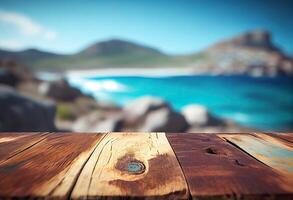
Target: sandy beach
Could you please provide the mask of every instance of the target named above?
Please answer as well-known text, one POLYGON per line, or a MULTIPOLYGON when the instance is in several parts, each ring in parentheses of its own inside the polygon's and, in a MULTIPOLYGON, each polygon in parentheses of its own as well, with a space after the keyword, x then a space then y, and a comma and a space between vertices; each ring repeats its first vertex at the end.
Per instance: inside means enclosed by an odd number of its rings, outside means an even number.
POLYGON ((194 68, 188 67, 190 68, 184 67, 186 68, 180 68, 176 67, 178 68, 120 68, 100 69, 80 70, 72 70, 65 73, 66 76, 71 76, 69 77, 76 76, 80 77, 84 76, 88 77, 93 76, 97 77, 112 76, 133 76, 154 77, 175 76, 180 76, 191 75, 195 74, 194 72, 194 68))

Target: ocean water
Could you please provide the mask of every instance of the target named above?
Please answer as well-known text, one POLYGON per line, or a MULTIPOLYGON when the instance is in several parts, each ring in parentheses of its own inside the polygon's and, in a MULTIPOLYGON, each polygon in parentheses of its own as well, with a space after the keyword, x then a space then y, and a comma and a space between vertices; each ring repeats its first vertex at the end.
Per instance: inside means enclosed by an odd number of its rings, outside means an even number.
POLYGON ((244 126, 254 128, 265 131, 293 131, 293 80, 287 77, 269 78, 257 78, 242 76, 183 76, 161 77, 114 76, 100 77, 93 76, 73 77, 69 76, 68 79, 71 85, 79 88, 84 92, 93 96, 98 99, 113 102, 120 105, 123 105, 136 98, 147 95, 160 97, 166 100, 178 111, 183 107, 189 104, 200 104, 205 106, 216 116, 227 119, 231 119, 244 126))

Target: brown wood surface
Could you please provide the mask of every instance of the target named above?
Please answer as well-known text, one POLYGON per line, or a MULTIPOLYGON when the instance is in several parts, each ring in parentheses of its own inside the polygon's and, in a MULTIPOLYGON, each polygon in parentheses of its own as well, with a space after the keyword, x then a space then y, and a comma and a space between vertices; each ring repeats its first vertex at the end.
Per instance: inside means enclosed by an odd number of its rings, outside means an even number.
POLYGON ((163 199, 188 199, 188 190, 185 179, 177 160, 170 146, 164 133, 110 133, 104 138, 94 152, 81 173, 75 186, 71 197, 74 199, 86 198, 93 199, 116 199, 121 198, 125 199, 132 198, 163 199), (128 169, 130 163, 136 163, 142 166, 141 171, 133 172, 128 169))
POLYGON ((190 134, 138 133, 110 133, 106 134, 66 133, 0 133, 0 199, 24 198, 99 199, 199 199, 234 199, 238 198, 261 199, 293 199, 292 165, 292 143, 289 135, 259 134, 190 134), (277 161, 266 162, 274 156, 284 160, 277 165, 271 164, 277 161), (137 171, 131 171, 137 166, 141 168, 137 171), (254 147, 259 147, 256 151, 254 147))
MULTIPOLYGON (((85 163, 103 135, 93 134, 78 134, 59 133, 48 135, 45 139, 38 143, 5 161, 0 164, 0 198, 23 197, 38 197, 47 198, 52 197, 65 198, 69 195, 74 184, 84 164, 85 163)), ((7 150, 1 148, 0 152, 7 150)))
POLYGON ((179 161, 185 175, 186 180, 189 186, 189 190, 193 199, 200 199, 221 198, 219 199, 244 198, 258 199, 267 198, 292 199, 293 185, 289 182, 287 178, 283 176, 276 171, 253 158, 222 139, 216 135, 210 134, 166 134, 169 141, 179 161))
POLYGON ((276 135, 280 135, 278 136, 280 137, 292 143, 293 143, 293 133, 280 133, 276 135))
POLYGON ((48 134, 49 133, 0 133, 0 163, 8 159, 30 147, 38 143, 44 139, 48 134))

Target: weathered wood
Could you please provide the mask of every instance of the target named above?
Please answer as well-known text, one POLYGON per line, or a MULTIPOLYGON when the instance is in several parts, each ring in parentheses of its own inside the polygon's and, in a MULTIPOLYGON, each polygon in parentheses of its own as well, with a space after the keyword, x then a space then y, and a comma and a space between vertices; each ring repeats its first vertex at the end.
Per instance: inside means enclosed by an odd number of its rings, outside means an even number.
POLYGON ((286 178, 267 166, 258 161, 217 136, 212 134, 166 134, 169 141, 177 157, 185 175, 186 180, 189 186, 189 190, 193 199, 204 199, 217 198, 221 199, 242 198, 249 198, 253 199, 270 198, 288 199, 292 198, 293 186, 286 178))
POLYGON ((222 134, 219 136, 236 145, 249 154, 267 165, 281 172, 285 173, 293 179, 293 148, 291 143, 285 140, 280 139, 277 137, 273 137, 267 134, 259 133, 253 134, 222 134))
POLYGON ((30 148, 16 155, 0 164, 0 198, 23 197, 40 197, 45 198, 52 197, 65 198, 69 195, 76 180, 84 164, 87 160, 102 137, 104 135, 92 134, 72 134, 63 133, 59 134, 51 134, 43 140, 30 148))
POLYGON ((278 136, 292 143, 293 143, 293 133, 280 133, 276 135, 278 136))
POLYGON ((38 143, 44 139, 48 134, 49 133, 0 133, 0 163, 10 158, 27 149, 38 143))
POLYGON ((293 133, 264 133, 273 137, 274 137, 284 140, 290 143, 291 143, 291 148, 293 144, 293 133))
POLYGON ((111 133, 106 136, 97 147, 81 173, 75 186, 71 197, 75 199, 83 198, 96 199, 114 199, 120 197, 124 199, 131 198, 164 199, 188 199, 188 189, 183 174, 176 158, 166 138, 164 133, 111 133))
POLYGON ((154 199, 188 199, 189 191, 193 198, 205 199, 216 198, 249 198, 253 199, 270 198, 293 199, 292 164, 292 142, 290 142, 291 135, 257 134, 228 134, 211 135, 203 134, 167 134, 168 141, 164 133, 121 133, 101 134, 51 133, 0 133, 0 199, 16 197, 23 198, 30 197, 74 199, 114 199, 119 198, 126 199, 131 198, 154 199), (276 165, 274 157, 284 159, 276 165), (239 145, 239 137, 242 145, 249 147, 250 151, 239 145), (279 152, 287 156, 279 156, 279 152))

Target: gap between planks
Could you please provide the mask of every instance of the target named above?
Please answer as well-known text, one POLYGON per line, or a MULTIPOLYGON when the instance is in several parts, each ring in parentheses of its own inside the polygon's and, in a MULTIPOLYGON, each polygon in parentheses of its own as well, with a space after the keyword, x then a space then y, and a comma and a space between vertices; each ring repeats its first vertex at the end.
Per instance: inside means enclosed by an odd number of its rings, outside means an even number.
MULTIPOLYGON (((89 150, 89 155, 85 161, 81 164, 81 166, 76 175, 72 180, 72 184, 70 188, 69 187, 68 195, 67 199, 70 199, 72 192, 80 175, 84 168, 84 167, 93 154, 95 150, 103 139, 105 138, 108 133, 95 133, 98 134, 103 134, 101 138, 102 139, 97 140, 96 145, 95 143, 94 147, 89 150)), ((65 177, 58 185, 59 186, 56 186, 52 192, 50 192, 49 196, 58 196, 62 195, 64 188, 61 187, 63 181, 65 181, 65 177)), ((77 166, 74 166, 68 171, 72 170, 74 171, 76 167, 77 166)), ((68 183, 68 180, 67 181, 68 183)))

